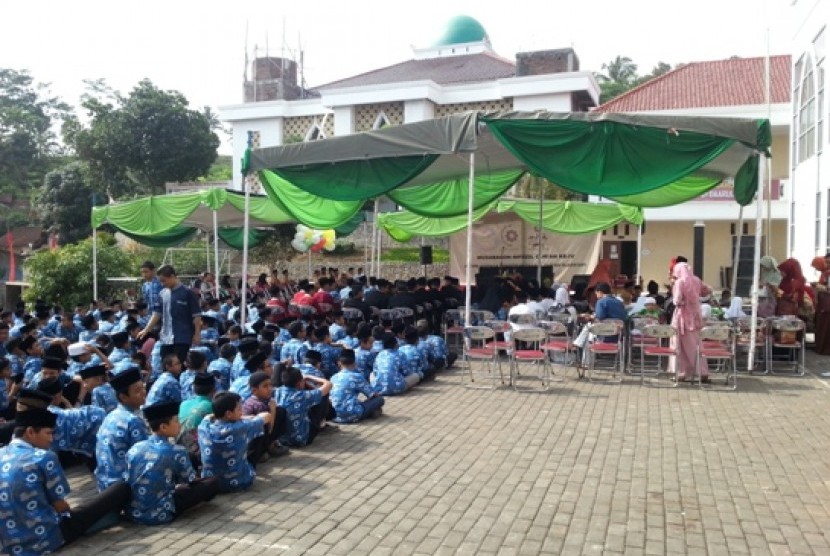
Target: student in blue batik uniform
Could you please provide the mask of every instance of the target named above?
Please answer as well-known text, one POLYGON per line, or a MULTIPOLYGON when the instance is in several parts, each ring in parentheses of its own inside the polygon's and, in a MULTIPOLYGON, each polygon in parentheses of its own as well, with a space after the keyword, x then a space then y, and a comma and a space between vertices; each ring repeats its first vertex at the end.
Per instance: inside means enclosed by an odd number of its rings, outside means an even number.
POLYGON ((377 354, 383 351, 383 338, 387 331, 383 326, 378 325, 372 328, 372 334, 373 340, 372 347, 372 351, 377 354))
POLYGON ((303 323, 299 321, 295 321, 288 326, 288 331, 292 338, 283 345, 280 357, 280 361, 289 365, 298 364, 304 361, 305 353, 309 348, 305 343, 306 332, 303 323))
POLYGON ((364 329, 357 332, 360 343, 358 347, 355 351, 356 368, 364 377, 369 382, 377 354, 372 349, 374 339, 370 330, 364 329))
POLYGON ((0 450, 0 485, 4 485, 3 494, 0 498, 0 518, 4 523, 0 542, 3 554, 26 555, 48 554, 79 538, 94 524, 115 509, 121 509, 129 500, 130 488, 123 482, 116 482, 108 489, 77 508, 72 508, 66 500, 70 488, 56 454, 50 450, 56 416, 44 408, 22 410, 17 415, 13 441, 0 450))
POLYGON ((304 376, 299 369, 292 367, 283 371, 281 378, 282 386, 276 389, 274 394, 277 404, 285 409, 287 416, 287 433, 280 438, 281 444, 289 446, 302 446, 310 444, 319 432, 321 418, 310 419, 309 411, 316 406, 322 406, 324 396, 328 395, 331 390, 331 381, 311 376, 304 376))
POLYGON ((207 366, 207 362, 206 358, 202 352, 191 350, 188 354, 185 362, 186 370, 179 375, 179 382, 181 390, 181 397, 182 401, 187 400, 194 396, 193 387, 194 379, 198 373, 205 373, 207 366))
POLYGON ((407 326, 404 332, 404 338, 405 344, 400 347, 399 351, 404 361, 404 366, 407 370, 407 374, 414 372, 420 376, 421 381, 434 379, 435 370, 429 363, 425 350, 419 347, 419 339, 418 332, 414 326, 407 326))
POLYGON ((115 312, 111 309, 107 309, 102 311, 98 325, 98 330, 99 334, 112 334, 116 325, 115 318, 115 312))
POLYGON ((259 343, 255 337, 247 337, 240 340, 238 347, 238 352, 233 361, 230 373, 230 381, 233 382, 242 376, 250 376, 246 369, 246 363, 249 358, 258 352, 259 348, 259 343))
POLYGON ((79 341, 80 330, 75 325, 73 321, 73 316, 69 313, 65 313, 58 320, 53 320, 44 328, 43 333, 44 337, 51 338, 61 338, 66 340, 67 342, 72 343, 79 341))
POLYGON ((110 337, 114 348, 108 357, 111 364, 115 365, 121 361, 130 359, 130 340, 128 332, 124 331, 115 333, 110 337))
POLYGON ((41 370, 43 350, 41 344, 32 336, 27 336, 20 341, 19 347, 22 349, 26 356, 23 366, 24 378, 24 384, 29 384, 34 378, 37 373, 41 370))
POLYGON ((179 377, 182 371, 182 364, 177 354, 173 353, 165 356, 163 362, 164 371, 153 384, 147 396, 147 405, 153 405, 164 402, 182 402, 182 396, 181 387, 179 381, 179 377))
POLYGON ((331 315, 334 322, 329 327, 329 333, 331 337, 331 342, 337 343, 347 336, 344 318, 342 310, 334 310, 331 315))
POLYGON ((66 347, 71 361, 66 372, 69 376, 74 377, 79 374, 80 370, 84 368, 104 364, 107 368, 111 368, 112 366, 108 358, 96 345, 82 342, 76 342, 66 347))
POLYGON ((99 333, 99 326, 98 322, 92 314, 87 314, 81 318, 80 322, 81 324, 81 330, 79 334, 79 342, 92 342, 99 333))
POLYGON ((322 354, 318 351, 313 349, 306 351, 304 361, 300 364, 294 366, 299 369, 304 376, 311 376, 323 379, 327 378, 326 377, 322 369, 322 354))
POLYGON ((254 373, 261 371, 266 373, 269 377, 273 374, 273 369, 267 356, 267 352, 262 351, 250 357, 245 363, 245 367, 243 373, 230 385, 230 391, 239 395, 243 404, 253 394, 250 385, 250 376, 254 373))
POLYGON ((218 349, 217 345, 220 335, 217 329, 217 318, 212 314, 206 312, 202 314, 202 321, 203 325, 200 334, 201 344, 209 349, 211 354, 210 361, 214 360, 217 355, 218 349))
POLYGON ((420 339, 419 344, 427 353, 428 360, 436 370, 452 367, 458 356, 455 352, 449 352, 445 341, 441 336, 430 334, 428 323, 424 320, 420 320, 417 324, 418 335, 420 339))
POLYGON ((203 465, 201 473, 203 478, 217 477, 220 492, 232 492, 246 489, 250 487, 256 475, 254 466, 247 458, 248 443, 264 434, 264 427, 272 423, 271 413, 261 413, 250 418, 243 418, 240 397, 233 392, 222 392, 215 395, 212 405, 214 413, 204 418, 198 428, 198 442, 203 465))
POLYGON ((178 419, 179 403, 173 402, 143 407, 143 413, 153 433, 149 438, 132 446, 127 453, 128 482, 131 488, 132 496, 126 514, 129 519, 147 525, 167 524, 190 508, 202 502, 211 500, 218 492, 218 481, 214 478, 198 480, 185 448, 169 441, 178 436, 181 428, 178 419))
POLYGON ((375 388, 374 389, 355 365, 355 353, 351 350, 343 350, 339 359, 340 371, 331 378, 332 388, 330 398, 332 406, 336 414, 335 421, 342 423, 352 423, 368 417, 378 417, 382 412, 381 408, 384 404, 384 399, 375 388), (358 398, 361 393, 367 398, 362 401, 358 398))
POLYGON ((86 406, 68 409, 60 406, 63 402, 60 381, 53 377, 41 382, 38 389, 52 397, 52 402, 48 409, 57 416, 56 424, 54 428, 52 448, 55 452, 69 452, 83 455, 90 459, 94 454, 96 442, 96 435, 107 413, 102 408, 91 406, 86 406))
POLYGON ((79 376, 85 381, 87 381, 92 389, 91 396, 91 405, 102 408, 107 414, 116 409, 119 403, 117 395, 110 383, 106 382, 106 367, 103 365, 94 365, 96 366, 86 367, 79 372, 79 376))
POLYGON ((337 363, 341 349, 331 345, 331 339, 328 327, 324 326, 315 329, 313 334, 315 342, 313 349, 317 350, 321 355, 321 370, 326 378, 329 378, 338 371, 338 367, 337 363))
POLYGON ((407 377, 404 376, 403 362, 398 350, 398 341, 394 334, 387 332, 383 338, 383 349, 375 359, 371 384, 384 395, 393 395, 402 393, 416 384, 419 379, 418 374, 411 374, 407 377))
POLYGON ((146 395, 144 385, 138 370, 132 369, 113 377, 110 383, 118 395, 119 406, 106 416, 98 432, 96 440, 96 452, 97 466, 95 472, 98 489, 102 491, 114 483, 126 479, 126 453, 132 445, 148 438, 149 434, 146 424, 138 411, 145 401, 146 395))
POLYGON ((219 351, 219 358, 209 364, 207 371, 209 374, 213 375, 216 380, 216 392, 228 391, 230 385, 230 377, 232 361, 237 356, 237 348, 229 343, 222 345, 219 351))
POLYGON ((12 408, 10 408, 10 397, 12 385, 11 368, 8 360, 4 358, 0 358, 0 417, 9 420, 13 416, 12 408))

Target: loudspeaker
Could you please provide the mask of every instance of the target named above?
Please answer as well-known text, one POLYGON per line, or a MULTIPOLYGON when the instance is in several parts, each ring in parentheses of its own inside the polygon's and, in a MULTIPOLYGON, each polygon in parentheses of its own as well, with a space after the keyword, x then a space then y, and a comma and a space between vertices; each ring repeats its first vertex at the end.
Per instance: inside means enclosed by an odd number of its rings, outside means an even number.
POLYGON ((428 245, 424 245, 420 247, 420 265, 430 265, 433 263, 432 254, 432 246, 428 245))

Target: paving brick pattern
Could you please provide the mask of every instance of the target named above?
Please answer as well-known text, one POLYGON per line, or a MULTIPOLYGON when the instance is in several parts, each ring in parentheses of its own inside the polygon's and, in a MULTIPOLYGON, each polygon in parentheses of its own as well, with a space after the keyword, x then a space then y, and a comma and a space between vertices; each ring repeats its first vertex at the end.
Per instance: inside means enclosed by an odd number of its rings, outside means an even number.
MULTIPOLYGON (((686 384, 676 389, 644 387, 630 377, 621 385, 577 381, 573 370, 548 393, 464 389, 460 370, 447 374, 403 397, 389 400, 382 418, 319 437, 313 446, 260 466, 260 475, 250 493, 222 496, 166 526, 151 528, 128 523, 79 541, 64 554, 149 554, 155 556, 201 554, 425 554, 713 554, 830 554, 830 539, 824 534, 830 521, 830 385, 812 374, 802 378, 741 376, 739 392, 701 391, 686 384)), ((71 484, 79 494, 91 488, 89 477, 73 468, 71 484)), ((810 368, 830 367, 830 361, 811 356, 810 368)))

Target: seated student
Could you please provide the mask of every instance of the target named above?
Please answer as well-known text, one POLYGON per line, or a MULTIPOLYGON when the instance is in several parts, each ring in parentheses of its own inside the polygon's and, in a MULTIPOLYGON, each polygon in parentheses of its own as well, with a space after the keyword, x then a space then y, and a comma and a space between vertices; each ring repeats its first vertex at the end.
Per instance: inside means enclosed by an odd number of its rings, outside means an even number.
POLYGON ((73 407, 79 400, 82 402, 88 391, 88 386, 83 382, 79 380, 74 380, 63 372, 67 365, 64 360, 56 357, 44 357, 41 364, 41 370, 34 376, 29 385, 30 388, 38 389, 41 383, 46 379, 53 378, 57 379, 65 396, 65 407, 73 407))
POLYGON ((305 354, 304 360, 301 364, 295 365, 303 374, 305 376, 312 376, 325 379, 326 377, 322 369, 322 355, 318 350, 313 349, 307 351, 305 354))
POLYGON ((317 350, 321 355, 321 365, 320 369, 323 373, 325 378, 329 378, 338 371, 337 362, 341 348, 333 346, 328 326, 316 327, 313 334, 314 342, 313 349, 317 350))
POLYGON ((383 344, 383 338, 387 331, 383 326, 377 325, 372 328, 372 334, 373 338, 372 351, 376 354, 380 353, 384 349, 383 344))
POLYGON ((324 398, 331 392, 331 381, 312 376, 304 376, 300 370, 291 366, 282 372, 282 386, 276 389, 274 396, 278 405, 287 411, 287 429, 285 434, 280 437, 281 444, 289 446, 304 446, 310 444, 317 435, 326 416, 327 408, 313 419, 308 415, 312 408, 319 406, 323 408, 324 398))
POLYGON ((306 333, 305 327, 303 323, 299 321, 295 321, 289 325, 287 329, 292 338, 284 344, 281 351, 280 360, 288 366, 301 363, 304 359, 305 353, 309 348, 305 343, 306 333))
POLYGON ((428 361, 425 349, 419 347, 419 336, 416 328, 412 326, 407 326, 403 333, 405 344, 399 347, 399 351, 404 363, 404 370, 405 376, 414 373, 418 375, 421 381, 434 379, 435 375, 435 370, 428 361))
POLYGON ((32 336, 27 336, 20 341, 19 346, 26 356, 23 365, 24 380, 23 381, 24 385, 29 385, 37 373, 41 370, 43 349, 40 343, 32 336))
POLYGON ((91 390, 88 403, 94 406, 104 409, 107 414, 117 408, 118 404, 117 394, 107 380, 106 365, 96 365, 81 369, 79 375, 83 381, 87 381, 91 390))
POLYGON ((180 405, 179 418, 181 429, 177 442, 186 449, 194 466, 201 467, 199 450, 197 429, 203 418, 212 413, 212 399, 216 391, 216 382, 213 376, 207 373, 200 373, 195 376, 193 384, 194 396, 185 401, 180 405))
POLYGON ((356 367, 355 353, 351 350, 342 350, 339 360, 340 371, 332 377, 331 403, 336 415, 334 420, 340 423, 353 423, 368 417, 375 418, 381 415, 385 400, 356 367), (358 398, 361 393, 367 398, 362 401, 358 398))
POLYGON ((345 319, 342 310, 336 309, 330 314, 333 322, 329 327, 329 332, 332 343, 336 343, 341 342, 342 339, 346 337, 345 319))
POLYGON ((4 496, 0 496, 0 512, 5 522, 0 540, 3 554, 45 554, 55 551, 77 539, 115 508, 121 508, 129 501, 130 489, 124 482, 115 482, 105 491, 75 509, 66 501, 70 488, 56 454, 50 450, 57 417, 46 409, 27 409, 17 414, 14 438, 8 446, 0 449, 0 484, 4 485, 4 496))
POLYGON ((230 377, 232 361, 236 358, 238 352, 236 347, 229 343, 225 343, 219 350, 219 357, 208 365, 207 372, 213 376, 216 380, 216 391, 227 391, 230 386, 230 377))
POLYGON ((243 371, 237 379, 231 384, 230 391, 238 394, 244 403, 252 394, 249 382, 250 376, 257 371, 264 371, 270 377, 273 370, 270 365, 270 361, 267 356, 267 351, 260 351, 248 359, 245 363, 243 371))
POLYGON ((217 320, 212 314, 202 313, 202 327, 200 333, 200 341, 202 346, 207 348, 210 354, 209 361, 214 360, 218 354, 218 348, 217 346, 220 335, 217 329, 217 320))
POLYGON ((151 385, 156 381, 163 371, 163 363, 161 355, 161 341, 156 341, 153 345, 150 356, 150 375, 147 381, 147 385, 151 385))
POLYGON ((235 347, 239 347, 240 340, 242 333, 242 328, 238 324, 234 324, 227 329, 226 336, 228 339, 229 343, 235 347))
POLYGON ((429 361, 436 370, 447 369, 451 368, 458 357, 457 353, 448 350, 446 343, 443 337, 430 333, 429 324, 424 320, 420 320, 417 324, 418 334, 420 338, 419 345, 423 345, 429 361))
POLYGON ((179 382, 181 390, 181 395, 183 402, 194 396, 193 385, 195 377, 199 374, 206 372, 207 364, 207 359, 202 352, 194 350, 190 350, 187 355, 185 362, 186 370, 182 372, 179 378, 179 382))
POLYGON ((103 491, 116 482, 126 480, 126 452, 132 445, 147 438, 149 434, 146 424, 138 411, 145 401, 146 393, 139 371, 133 368, 112 378, 110 384, 117 393, 119 406, 105 417, 97 433, 95 451, 97 463, 95 474, 99 491, 103 491))
POLYGON ((21 339, 16 338, 8 341, 5 345, 7 353, 5 357, 9 362, 11 371, 11 375, 14 381, 18 381, 22 384, 24 377, 24 365, 25 353, 20 347, 21 339))
POLYGON ((94 462, 89 460, 94 456, 96 444, 96 435, 106 415, 105 409, 93 406, 85 406, 77 408, 68 408, 62 407, 63 402, 62 391, 59 379, 52 377, 42 380, 39 386, 39 390, 53 397, 48 409, 58 417, 54 428, 52 448, 56 452, 68 452, 81 455, 91 465, 91 471, 95 467, 94 462))
POLYGON ((158 403, 169 402, 181 402, 182 398, 181 386, 179 382, 179 377, 182 371, 182 364, 177 354, 167 354, 163 360, 163 372, 153 384, 148 393, 146 401, 148 405, 154 405, 158 403))
POLYGON ((110 336, 112 343, 113 349, 109 356, 109 360, 114 366, 118 363, 123 360, 129 361, 131 353, 130 347, 131 347, 129 334, 125 331, 118 332, 110 336))
POLYGON ((89 343, 78 342, 67 346, 67 351, 71 361, 67 370, 68 374, 73 377, 77 375, 81 369, 90 366, 95 366, 103 363, 108 368, 112 368, 110 361, 96 345, 89 343))
POLYGON ((279 457, 289 454, 290 450, 279 443, 279 437, 286 433, 287 414, 285 409, 276 405, 270 373, 256 371, 250 375, 249 382, 251 396, 243 402, 242 407, 243 416, 253 416, 266 412, 272 415, 273 423, 266 427, 265 435, 254 440, 249 450, 251 452, 250 459, 261 463, 267 460, 269 456, 279 457))
POLYGON ((79 342, 92 342, 99 333, 99 325, 93 314, 87 314, 80 319, 80 323, 82 329, 79 335, 79 342))
POLYGON ((340 343, 344 349, 357 349, 360 343, 357 336, 358 324, 353 322, 351 322, 346 324, 344 329, 345 335, 340 341, 340 343))
POLYGON ((13 383, 11 375, 11 368, 8 360, 4 358, 0 358, 0 419, 11 420, 14 414, 13 408, 11 408, 10 400, 12 391, 13 383))
POLYGON ((212 405, 214 413, 204 418, 198 428, 198 440, 203 467, 200 475, 204 478, 216 476, 218 480, 220 492, 232 492, 246 489, 251 486, 256 475, 254 466, 246 457, 249 444, 254 439, 264 434, 264 427, 272 423, 271 413, 264 412, 252 417, 243 417, 240 396, 231 392, 222 392, 215 395, 212 405))
POLYGON ((149 438, 133 445, 126 454, 128 481, 132 495, 126 514, 129 519, 147 525, 156 525, 170 522, 191 507, 214 498, 220 488, 216 478, 198 479, 184 447, 169 441, 179 435, 181 428, 178 418, 179 402, 168 402, 144 407, 142 411, 153 433, 149 438))
POLYGON ((403 362, 398 349, 398 340, 392 332, 385 332, 383 339, 383 349, 377 356, 374 363, 371 383, 382 395, 393 395, 400 394, 412 387, 420 380, 417 374, 404 375, 403 362))
POLYGON ((259 343, 254 335, 253 337, 246 337, 241 340, 238 345, 238 352, 231 366, 230 379, 231 383, 243 376, 246 377, 250 374, 246 369, 245 364, 250 357, 256 354, 259 349, 259 343))
POLYGON ((358 348, 354 350, 356 362, 356 368, 364 377, 368 382, 370 379, 374 363, 377 353, 372 350, 374 339, 371 334, 371 330, 367 328, 363 328, 357 332, 359 343, 358 348))

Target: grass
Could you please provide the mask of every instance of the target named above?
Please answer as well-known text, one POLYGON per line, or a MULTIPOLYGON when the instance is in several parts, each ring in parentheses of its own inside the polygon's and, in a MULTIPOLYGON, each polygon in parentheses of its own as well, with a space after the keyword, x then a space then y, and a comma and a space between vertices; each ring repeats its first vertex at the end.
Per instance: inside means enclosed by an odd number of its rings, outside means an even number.
MULTIPOLYGON (((381 254, 381 259, 383 262, 404 263, 419 263, 420 259, 420 247, 399 247, 401 248, 384 249, 381 254)), ((436 248, 434 246, 432 251, 433 259, 433 263, 437 264, 449 262, 449 254, 447 249, 436 248)))

